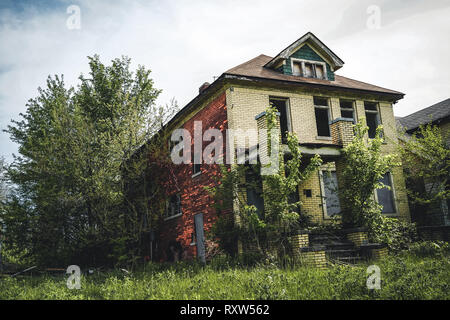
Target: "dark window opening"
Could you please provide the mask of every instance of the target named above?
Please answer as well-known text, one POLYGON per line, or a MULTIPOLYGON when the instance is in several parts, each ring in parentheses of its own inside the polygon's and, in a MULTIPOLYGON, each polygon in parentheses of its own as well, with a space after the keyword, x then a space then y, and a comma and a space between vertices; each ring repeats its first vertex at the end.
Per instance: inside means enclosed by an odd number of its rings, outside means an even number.
POLYGON ((170 195, 167 211, 167 216, 169 217, 177 215, 182 213, 181 208, 181 198, 180 194, 175 194, 171 196, 170 195))
POLYGON ((340 100, 341 116, 341 117, 346 118, 353 119, 354 124, 356 121, 356 119, 354 111, 354 105, 353 101, 349 100, 340 100))
POLYGON ((376 130, 380 123, 378 108, 377 104, 372 102, 364 102, 365 109, 366 121, 368 128, 368 135, 370 139, 375 138, 376 134, 376 130))
POLYGON ((264 204, 262 186, 262 179, 260 173, 259 166, 255 165, 247 165, 247 170, 245 171, 247 203, 247 205, 254 205, 260 218, 262 218, 264 214, 264 204))
POLYGON ((381 182, 385 185, 391 188, 389 189, 386 187, 381 189, 377 189, 377 195, 378 203, 383 206, 382 211, 382 213, 394 213, 396 212, 395 207, 394 196, 392 188, 391 177, 391 175, 388 171, 383 177, 380 181, 381 182))
POLYGON ((284 144, 288 143, 287 142, 287 134, 290 130, 289 123, 288 104, 288 100, 286 99, 282 99, 270 98, 269 103, 275 107, 280 114, 280 126, 282 142, 284 144))
POLYGON ((201 163, 197 163, 195 162, 199 161, 200 157, 196 157, 198 158, 197 160, 194 153, 192 153, 192 175, 194 175, 201 172, 201 163))
POLYGON ((307 198, 311 198, 312 196, 312 190, 310 189, 304 189, 303 192, 304 190, 304 194, 307 198))
POLYGON ((329 120, 329 109, 319 108, 316 107, 315 110, 316 123, 318 136, 325 137, 329 137, 330 135, 329 120))

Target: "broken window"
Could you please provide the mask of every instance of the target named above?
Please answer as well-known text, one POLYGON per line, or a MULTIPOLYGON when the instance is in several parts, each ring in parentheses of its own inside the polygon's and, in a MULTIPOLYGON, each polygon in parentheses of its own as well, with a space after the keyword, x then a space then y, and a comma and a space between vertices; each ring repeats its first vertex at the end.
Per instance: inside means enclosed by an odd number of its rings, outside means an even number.
POLYGON ((378 203, 383 206, 382 211, 382 213, 395 213, 396 211, 395 206, 394 195, 392 187, 391 173, 387 172, 380 181, 380 182, 389 187, 385 187, 381 189, 377 189, 376 192, 378 203))
POLYGON ((316 121, 317 133, 319 137, 330 137, 329 118, 329 112, 330 112, 328 104, 328 98, 314 97, 315 115, 316 121))
POLYGON ((378 104, 373 102, 364 102, 365 109, 366 121, 368 128, 368 134, 369 138, 375 138, 376 134, 376 130, 377 128, 381 123, 379 115, 378 106, 378 104))
POLYGON ((287 143, 287 132, 291 131, 290 120, 290 116, 288 100, 287 98, 270 98, 269 101, 270 104, 275 107, 280 114, 280 126, 282 141, 283 145, 287 143))
POLYGON ((354 124, 356 121, 356 119, 354 109, 354 102, 350 100, 340 100, 341 116, 341 117, 346 118, 353 119, 354 124))

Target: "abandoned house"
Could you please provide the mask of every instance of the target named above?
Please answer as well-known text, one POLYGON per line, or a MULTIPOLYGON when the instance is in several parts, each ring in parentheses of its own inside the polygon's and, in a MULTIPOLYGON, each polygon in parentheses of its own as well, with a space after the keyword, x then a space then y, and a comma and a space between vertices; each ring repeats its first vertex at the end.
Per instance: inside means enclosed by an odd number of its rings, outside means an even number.
MULTIPOLYGON (((304 159, 319 153, 324 162, 324 166, 334 168, 331 175, 326 175, 320 170, 298 188, 297 198, 303 203, 300 209, 309 214, 315 223, 326 223, 340 211, 336 189, 327 187, 331 185, 338 187, 338 165, 342 149, 353 135, 352 126, 355 121, 364 120, 369 128, 369 138, 374 137, 376 127, 382 123, 384 140, 383 153, 393 152, 397 138, 393 108, 396 102, 403 98, 403 93, 344 77, 335 73, 345 65, 342 60, 310 31, 273 57, 262 54, 225 72, 210 84, 206 83, 200 87, 198 95, 183 108, 165 127, 170 141, 170 132, 179 128, 185 128, 194 136, 194 122, 202 120, 202 129, 215 128, 226 134, 227 129, 258 129, 258 119, 264 116, 264 112, 270 104, 278 108, 282 140, 284 144, 286 131, 294 132, 298 136, 304 159)), ((204 186, 213 186, 221 169, 218 164, 174 164, 165 183, 168 204, 166 214, 156 234, 160 261, 174 260, 173 252, 182 251, 175 259, 205 257, 204 233, 209 230, 217 217, 210 195, 204 186)), ((410 221, 410 215, 402 169, 398 168, 385 175, 383 182, 392 188, 374 191, 374 197, 383 207, 383 214, 410 221)), ((246 196, 249 204, 261 205, 261 197, 252 194, 250 189, 246 196)), ((235 148, 251 148, 246 141, 235 141, 235 148)), ((197 151, 192 149, 193 158, 197 151)))

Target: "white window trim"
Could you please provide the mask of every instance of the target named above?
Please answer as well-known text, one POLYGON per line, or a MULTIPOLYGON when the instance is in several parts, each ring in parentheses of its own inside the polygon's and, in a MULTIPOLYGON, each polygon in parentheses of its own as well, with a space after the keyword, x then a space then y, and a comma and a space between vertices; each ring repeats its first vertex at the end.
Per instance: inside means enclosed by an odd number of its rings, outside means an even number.
MULTIPOLYGON (((322 65, 323 67, 324 78, 321 79, 326 80, 328 80, 328 77, 326 63, 324 62, 310 60, 295 58, 292 57, 290 58, 291 62, 291 67, 292 75, 294 75, 293 70, 294 70, 294 62, 301 63, 301 67, 302 73, 305 69, 305 63, 315 64, 318 65, 322 65)), ((300 75, 295 75, 296 76, 300 76, 304 77, 304 75, 302 74, 300 75)), ((319 79, 320 78, 312 77, 311 78, 319 79)))
POLYGON ((194 178, 202 174, 201 168, 200 171, 195 173, 194 175, 193 173, 191 177, 194 178))
MULTIPOLYGON (((388 172, 389 174, 389 178, 391 186, 392 196, 393 196, 394 208, 395 212, 393 213, 381 213, 382 215, 387 216, 395 217, 399 216, 398 206, 397 201, 397 196, 395 190, 394 181, 392 172, 388 172)), ((379 204, 377 193, 377 190, 379 189, 375 189, 374 192, 374 198, 377 204, 379 204)))

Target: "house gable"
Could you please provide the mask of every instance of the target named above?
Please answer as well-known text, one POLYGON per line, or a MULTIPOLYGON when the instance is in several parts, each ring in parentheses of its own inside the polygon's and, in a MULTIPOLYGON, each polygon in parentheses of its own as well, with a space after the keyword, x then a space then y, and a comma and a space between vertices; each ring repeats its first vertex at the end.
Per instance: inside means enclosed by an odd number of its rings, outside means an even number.
MULTIPOLYGON (((274 70, 287 75, 296 75, 293 69, 293 61, 300 63, 303 62, 302 67, 304 69, 306 63, 310 62, 314 64, 314 62, 319 62, 318 66, 323 65, 325 70, 323 70, 325 74, 323 78, 327 80, 334 81, 335 79, 334 72, 343 66, 344 62, 336 55, 312 33, 308 32, 281 52, 263 67, 274 70)), ((302 76, 305 76, 305 70, 302 70, 302 76)))

